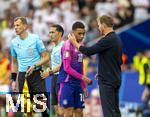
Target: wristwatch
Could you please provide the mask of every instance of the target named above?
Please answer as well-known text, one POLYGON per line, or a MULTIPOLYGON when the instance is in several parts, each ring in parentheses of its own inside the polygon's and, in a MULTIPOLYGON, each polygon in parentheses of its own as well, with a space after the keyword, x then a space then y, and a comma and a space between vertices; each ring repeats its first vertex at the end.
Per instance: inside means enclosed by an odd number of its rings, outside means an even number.
POLYGON ((34 69, 36 69, 37 65, 36 67, 36 63, 34 66, 34 69))

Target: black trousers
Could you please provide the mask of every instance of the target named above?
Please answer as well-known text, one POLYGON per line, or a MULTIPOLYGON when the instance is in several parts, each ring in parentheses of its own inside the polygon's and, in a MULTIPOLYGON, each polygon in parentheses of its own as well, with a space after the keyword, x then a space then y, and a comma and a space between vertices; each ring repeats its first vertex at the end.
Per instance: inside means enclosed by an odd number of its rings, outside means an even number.
MULTIPOLYGON (((45 80, 40 77, 40 71, 41 69, 34 71, 33 72, 31 75, 26 78, 25 77, 26 72, 19 72, 18 79, 18 88, 20 93, 22 93, 25 81, 25 79, 27 80, 28 90, 29 88, 30 98, 32 102, 33 100, 33 95, 40 94, 44 94, 46 96, 47 100, 47 107, 50 107, 48 103, 49 100, 47 99, 49 99, 46 91, 46 87, 45 80)), ((42 116, 45 117, 49 117, 49 115, 48 108, 46 111, 42 112, 42 116)))
POLYGON ((115 88, 112 86, 107 84, 103 84, 101 81, 99 84, 100 94, 101 102, 103 111, 104 117, 121 117, 121 114, 119 108, 119 87, 121 86, 119 86, 115 88))
MULTIPOLYGON (((33 73, 29 76, 26 78, 29 90, 29 92, 34 92, 39 93, 46 92, 46 89, 45 80, 41 79, 40 74, 40 70, 35 70, 37 71, 33 71, 33 73)), ((25 74, 27 73, 23 72, 19 72, 18 79, 18 84, 19 92, 22 92, 23 91, 23 87, 25 82, 25 74)))
POLYGON ((52 97, 51 96, 52 99, 52 105, 58 105, 58 90, 59 86, 57 81, 58 77, 58 75, 53 74, 52 77, 52 82, 51 87, 52 93, 51 91, 52 97))

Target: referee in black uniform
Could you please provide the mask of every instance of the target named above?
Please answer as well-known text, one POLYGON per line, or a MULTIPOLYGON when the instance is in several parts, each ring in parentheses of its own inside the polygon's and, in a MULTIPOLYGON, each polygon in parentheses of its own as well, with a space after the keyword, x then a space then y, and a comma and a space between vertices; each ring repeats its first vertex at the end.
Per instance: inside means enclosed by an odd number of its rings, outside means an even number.
POLYGON ((98 65, 98 76, 97 74, 99 86, 101 98, 102 106, 104 117, 121 117, 120 111, 119 108, 119 98, 118 93, 119 95, 119 90, 121 83, 121 74, 122 54, 122 44, 121 40, 116 34, 113 29, 113 18, 107 15, 103 15, 103 16, 97 18, 97 20, 99 28, 100 31, 103 36, 97 43, 90 47, 81 46, 80 44, 76 42, 75 36, 73 34, 69 34, 68 37, 69 39, 72 43, 74 45, 83 53, 88 56, 96 54, 98 54, 99 59, 98 60, 99 64, 98 65))

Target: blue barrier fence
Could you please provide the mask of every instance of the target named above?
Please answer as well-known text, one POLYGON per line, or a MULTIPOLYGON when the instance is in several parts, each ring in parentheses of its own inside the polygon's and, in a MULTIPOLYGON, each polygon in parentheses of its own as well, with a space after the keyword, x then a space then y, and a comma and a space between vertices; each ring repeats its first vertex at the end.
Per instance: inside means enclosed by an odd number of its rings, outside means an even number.
MULTIPOLYGON (((138 82, 139 74, 137 72, 131 71, 127 71, 129 72, 123 72, 122 75, 122 84, 120 90, 119 96, 120 102, 126 102, 141 103, 141 97, 144 87, 144 86, 139 85, 138 82)), ((93 89, 98 87, 98 84, 96 80, 94 80, 94 78, 95 74, 91 74, 93 73, 89 74, 88 73, 88 77, 89 77, 93 80, 93 84, 90 86, 88 86, 89 94, 91 94, 91 92, 93 89)), ((51 89, 51 77, 48 77, 46 80, 47 91, 49 91, 50 93, 51 89)))
POLYGON ((144 87, 144 86, 139 85, 138 82, 139 76, 138 72, 128 71, 130 72, 126 72, 122 73, 122 84, 120 90, 119 96, 120 100, 120 102, 130 102, 137 103, 141 103, 141 97, 144 87))

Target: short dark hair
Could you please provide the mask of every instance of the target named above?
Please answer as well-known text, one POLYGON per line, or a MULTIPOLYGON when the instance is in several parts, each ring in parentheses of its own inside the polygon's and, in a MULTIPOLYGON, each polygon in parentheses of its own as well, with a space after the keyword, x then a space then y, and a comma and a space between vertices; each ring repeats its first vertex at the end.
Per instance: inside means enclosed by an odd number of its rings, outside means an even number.
POLYGON ((75 29, 80 28, 84 29, 85 27, 83 23, 78 21, 76 22, 72 25, 72 30, 77 30, 75 29))
POLYGON ((101 24, 104 23, 105 24, 109 27, 113 27, 114 23, 112 17, 108 15, 102 15, 102 16, 97 18, 97 20, 99 20, 101 24))
POLYGON ((14 21, 21 20, 21 21, 23 24, 27 24, 27 21, 25 17, 16 17, 14 20, 14 21))
POLYGON ((50 27, 55 27, 57 31, 62 33, 62 37, 64 33, 64 30, 62 26, 58 24, 54 24, 50 27))

